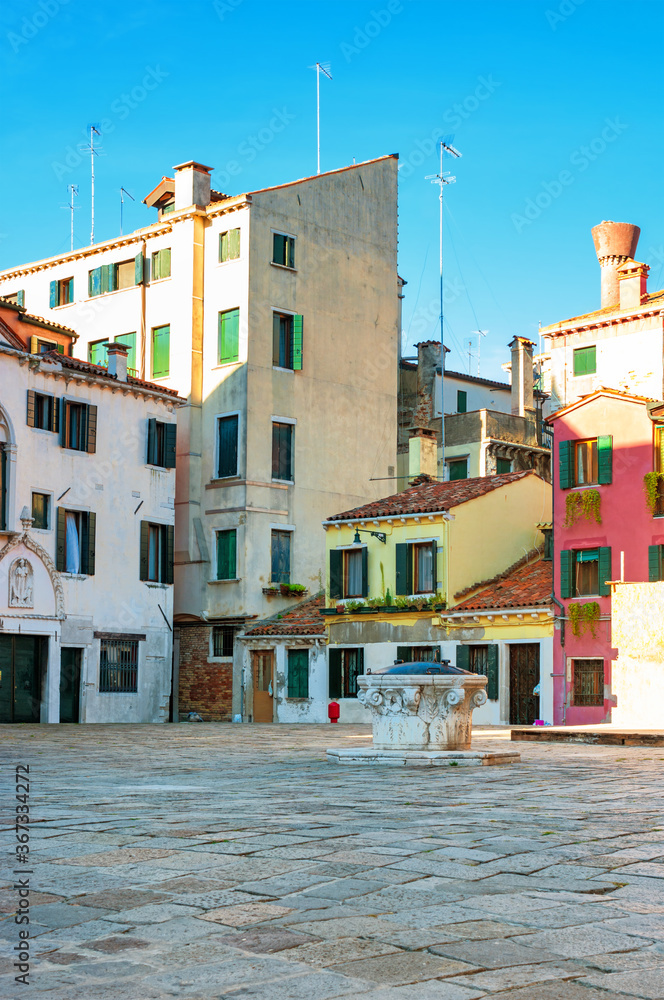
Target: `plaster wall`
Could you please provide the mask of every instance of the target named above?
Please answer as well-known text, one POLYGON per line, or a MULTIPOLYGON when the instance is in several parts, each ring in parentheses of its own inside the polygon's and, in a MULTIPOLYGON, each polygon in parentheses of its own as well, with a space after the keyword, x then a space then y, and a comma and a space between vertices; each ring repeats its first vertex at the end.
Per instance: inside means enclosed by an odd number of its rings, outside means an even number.
MULTIPOLYGON (((466 393, 466 412, 484 409, 495 410, 507 413, 511 413, 511 389, 509 385, 501 388, 456 378, 451 373, 446 373, 444 386, 446 415, 455 414, 459 412, 457 408, 457 394, 459 390, 466 393)), ((435 387, 434 416, 441 417, 441 377, 438 373, 436 377, 435 387)))
POLYGON ((615 648, 612 666, 612 693, 617 701, 612 713, 612 722, 619 726, 661 729, 664 704, 664 582, 618 584, 613 588, 612 607, 612 641, 615 648))

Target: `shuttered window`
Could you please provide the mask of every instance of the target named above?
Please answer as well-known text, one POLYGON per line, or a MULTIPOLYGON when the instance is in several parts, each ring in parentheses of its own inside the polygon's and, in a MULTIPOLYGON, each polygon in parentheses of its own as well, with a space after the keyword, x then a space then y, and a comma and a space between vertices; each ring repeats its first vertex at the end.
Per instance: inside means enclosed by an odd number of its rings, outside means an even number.
POLYGON ((152 329, 152 377, 157 378, 168 377, 170 370, 170 325, 159 326, 152 329))
POLYGON ((509 474, 512 470, 511 466, 512 466, 511 460, 507 458, 498 457, 496 461, 496 473, 500 475, 505 474, 509 474))
POLYGON ((56 567, 59 572, 76 574, 95 575, 96 549, 96 516, 95 512, 75 511, 58 507, 56 519, 56 567))
POLYGON ((303 315, 290 315, 274 312, 273 317, 273 366, 291 370, 302 370, 303 356, 303 315))
POLYGON ((273 262, 291 268, 295 268, 295 238, 284 234, 273 233, 273 262))
POLYGON ((599 547, 599 548, 579 550, 561 550, 560 556, 561 562, 560 566, 561 576, 560 590, 562 599, 587 596, 609 596, 610 588, 607 583, 612 577, 611 547, 599 547))
POLYGON ((218 449, 218 458, 216 474, 217 478, 233 477, 239 475, 238 460, 238 439, 239 419, 238 415, 218 417, 217 427, 218 449))
POLYGON ((463 390, 457 390, 457 413, 467 413, 467 392, 463 390))
POLYGON ((465 645, 457 645, 456 666, 474 673, 483 675, 487 677, 487 684, 486 693, 489 700, 499 700, 499 648, 497 644, 465 645))
POLYGON ((33 519, 33 528, 47 530, 50 526, 50 494, 32 492, 32 508, 31 515, 33 519))
POLYGON ((240 229, 236 228, 220 234, 219 243, 219 261, 223 263, 229 260, 239 259, 240 255, 240 229))
POLYGON ((147 463, 163 468, 175 468, 176 460, 176 441, 177 431, 176 424, 167 423, 151 418, 148 421, 147 463))
POLYGON ((290 583, 291 569, 291 531, 272 530, 271 535, 271 583, 290 583))
POLYGON ((218 364, 237 362, 239 357, 239 309, 233 309, 219 313, 218 345, 218 364))
POLYGON ((664 580, 664 562, 663 558, 664 548, 660 543, 656 545, 650 545, 648 549, 649 582, 656 582, 664 580))
POLYGON ((237 534, 236 529, 221 530, 217 532, 217 573, 216 578, 220 580, 233 580, 237 579, 237 568, 236 564, 237 556, 237 534))
POLYGON ((437 588, 437 540, 418 543, 399 543, 395 546, 396 562, 396 581, 395 592, 397 596, 407 596, 415 594, 434 593, 437 588))
POLYGON ((289 423, 281 423, 273 420, 272 427, 272 479, 289 482, 293 482, 293 425, 289 423))
POLYGON ((308 649, 291 649, 287 651, 287 698, 309 698, 309 653, 308 649))
POLYGON ((88 346, 88 361, 94 364, 102 366, 107 366, 107 353, 108 341, 104 340, 99 340, 101 341, 91 342, 88 346))
POLYGON ((69 277, 64 279, 56 280, 50 282, 49 297, 49 306, 52 308, 73 303, 74 299, 74 277, 69 277))
POLYGON ((166 248, 155 252, 152 256, 152 280, 159 280, 171 277, 171 248, 166 248))
POLYGON ((168 584, 173 584, 174 529, 172 525, 156 524, 142 520, 140 527, 140 579, 147 582, 156 582, 168 584))
POLYGON ((128 374, 135 377, 138 375, 136 352, 136 332, 130 332, 130 333, 119 335, 115 337, 115 342, 125 344, 129 349, 127 357, 127 366, 128 374))
POLYGON ((330 647, 328 654, 328 695, 330 699, 349 698, 356 698, 358 692, 357 677, 364 672, 364 648, 346 648, 330 647))
POLYGON ((404 663, 413 662, 440 662, 441 658, 439 646, 397 646, 397 660, 404 663))
POLYGON ((449 480, 462 480, 468 478, 468 460, 465 458, 461 459, 451 460, 448 461, 449 480))
POLYGON ((63 448, 91 453, 96 453, 97 417, 97 406, 66 399, 62 399, 61 403, 60 426, 60 441, 63 448))
POLYGON ((562 490, 576 486, 603 485, 612 483, 612 435, 601 435, 596 438, 584 440, 565 441, 559 442, 559 485, 562 490))
POLYGON ((60 399, 49 394, 38 393, 33 390, 28 390, 27 397, 27 425, 33 427, 50 431, 58 431, 59 425, 60 399))
POLYGON ((596 344, 588 347, 578 348, 573 351, 573 366, 574 376, 582 376, 596 373, 596 344))

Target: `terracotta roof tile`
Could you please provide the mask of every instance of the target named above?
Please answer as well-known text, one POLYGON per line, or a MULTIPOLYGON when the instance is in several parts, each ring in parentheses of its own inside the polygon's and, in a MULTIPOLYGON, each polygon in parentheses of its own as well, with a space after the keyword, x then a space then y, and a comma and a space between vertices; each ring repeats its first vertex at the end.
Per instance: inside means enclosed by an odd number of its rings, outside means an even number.
POLYGON ((553 563, 540 558, 515 568, 512 572, 493 582, 483 590, 452 608, 452 612, 464 610, 482 610, 532 607, 550 604, 553 585, 553 563))
POLYGON ((407 489, 388 497, 362 505, 350 510, 328 517, 327 522, 368 519, 384 516, 425 513, 445 511, 477 498, 530 475, 538 475, 532 470, 485 477, 442 482, 422 476, 419 481, 407 489))
POLYGON ((595 320, 601 320, 621 313, 640 312, 645 307, 651 307, 664 303, 664 289, 648 294, 646 301, 634 309, 621 310, 619 304, 602 308, 557 322, 541 328, 540 334, 552 335, 561 332, 561 328, 583 321, 593 322, 595 320))
POLYGON ((325 618, 320 612, 324 605, 324 596, 320 594, 314 598, 299 605, 291 611, 284 613, 281 617, 268 619, 245 631, 244 635, 251 637, 275 635, 273 636, 304 635, 325 635, 325 618))
MULTIPOLYGON (((40 356, 59 362, 63 367, 115 381, 117 381, 116 376, 109 373, 106 367, 58 353, 54 351, 50 351, 40 356)), ((160 385, 156 383, 129 376, 127 376, 127 384, 153 390, 176 398, 180 398, 177 391, 160 385)))

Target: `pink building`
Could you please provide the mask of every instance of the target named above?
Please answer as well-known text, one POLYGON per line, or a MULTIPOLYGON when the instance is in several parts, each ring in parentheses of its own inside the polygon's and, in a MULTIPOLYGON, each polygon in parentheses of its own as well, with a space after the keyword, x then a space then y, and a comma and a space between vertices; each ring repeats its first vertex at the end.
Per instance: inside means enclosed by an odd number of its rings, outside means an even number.
POLYGON ((664 510, 661 486, 664 476, 645 476, 652 472, 663 473, 664 405, 642 397, 602 387, 557 411, 549 419, 554 429, 553 531, 554 547, 554 593, 561 620, 554 637, 554 725, 575 725, 611 722, 611 711, 617 702, 611 686, 611 667, 620 652, 611 646, 611 580, 642 582, 663 580, 664 510), (652 505, 648 506, 646 484, 651 491, 652 505))

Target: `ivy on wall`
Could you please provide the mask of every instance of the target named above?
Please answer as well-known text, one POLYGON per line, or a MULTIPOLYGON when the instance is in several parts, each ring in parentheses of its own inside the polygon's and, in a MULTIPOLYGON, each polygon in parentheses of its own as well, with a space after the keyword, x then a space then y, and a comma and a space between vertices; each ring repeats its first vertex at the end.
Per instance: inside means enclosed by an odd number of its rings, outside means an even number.
POLYGON ((573 634, 579 638, 584 632, 589 631, 594 639, 597 637, 596 632, 600 617, 600 605, 596 602, 588 602, 583 604, 577 603, 571 603, 568 607, 568 616, 573 634))
POLYGON ((592 520, 601 525, 601 496, 598 490, 589 489, 566 494, 566 515, 564 523, 565 527, 570 527, 583 516, 588 520, 592 520))
POLYGON ((664 472, 651 471, 644 476, 644 490, 646 498, 646 504, 651 516, 654 516, 655 511, 660 495, 660 483, 664 481, 664 472))

